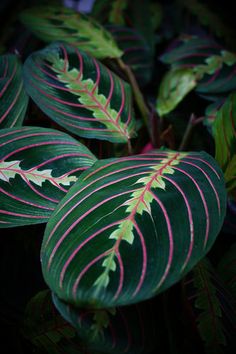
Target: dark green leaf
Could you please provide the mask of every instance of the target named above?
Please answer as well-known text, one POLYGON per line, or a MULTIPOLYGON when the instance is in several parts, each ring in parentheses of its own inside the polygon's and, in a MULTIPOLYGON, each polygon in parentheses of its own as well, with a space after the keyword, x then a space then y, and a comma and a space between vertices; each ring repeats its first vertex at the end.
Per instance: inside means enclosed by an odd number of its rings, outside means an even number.
POLYGON ((35 127, 24 127, 17 129, 15 128, 3 129, 0 133, 0 227, 11 227, 21 225, 33 224, 45 222, 49 217, 57 204, 62 198, 70 187, 77 179, 81 172, 93 165, 96 159, 88 149, 70 136, 57 130, 35 127))
POLYGON ((26 60, 24 67, 24 77, 26 88, 29 94, 41 109, 51 118, 71 132, 80 136, 85 137, 108 140, 112 142, 127 142, 131 137, 135 135, 135 123, 131 103, 131 90, 129 85, 96 60, 84 52, 69 44, 57 43, 53 43, 44 49, 34 53, 26 60))
POLYGON ((95 307, 113 307, 137 302, 151 297, 173 285, 194 266, 209 250, 221 228, 225 213, 226 195, 222 173, 214 159, 206 153, 183 153, 163 151, 155 151, 148 154, 100 161, 82 175, 58 206, 47 225, 41 252, 43 272, 47 283, 60 299, 77 306, 87 305, 95 307))
POLYGON ((224 254, 223 253, 222 258, 219 264, 218 269, 219 273, 230 291, 236 300, 236 244, 233 244, 229 250, 224 254))
POLYGON ((21 126, 24 118, 28 103, 28 97, 25 91, 23 86, 22 73, 22 69, 20 61, 17 55, 10 54, 0 56, 0 127, 5 128, 17 126, 21 126))

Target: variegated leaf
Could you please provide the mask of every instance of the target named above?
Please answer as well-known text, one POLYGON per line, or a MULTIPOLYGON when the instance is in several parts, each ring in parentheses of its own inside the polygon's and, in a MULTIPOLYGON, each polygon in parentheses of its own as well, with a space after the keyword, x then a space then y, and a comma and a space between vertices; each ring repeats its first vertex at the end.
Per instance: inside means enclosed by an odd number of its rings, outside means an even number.
POLYGON ((78 178, 79 174, 94 163, 96 159, 88 149, 77 141, 66 134, 56 130, 34 127, 2 129, 0 135, 0 227, 8 227, 45 222, 49 217, 56 206, 71 186, 78 178))
POLYGON ((79 179, 58 206, 47 224, 42 247, 42 266, 45 279, 51 289, 60 299, 78 306, 109 307, 123 305, 140 301, 153 296, 174 284, 185 274, 208 252, 221 228, 225 213, 226 195, 222 173, 214 159, 206 153, 186 153, 154 151, 148 154, 96 162, 92 168, 82 174, 79 179))
POLYGON ((165 115, 172 111, 184 98, 189 92, 195 88, 197 84, 196 77, 193 71, 189 68, 176 68, 169 71, 163 78, 159 88, 159 93, 157 99, 156 107, 159 114, 161 116, 165 115))
POLYGON ((135 122, 131 105, 131 91, 130 86, 96 60, 72 45, 60 43, 54 43, 42 50, 34 53, 26 60, 24 67, 24 77, 26 88, 29 94, 41 109, 51 118, 68 130, 79 136, 100 139, 105 139, 114 142, 127 142, 131 137, 135 135, 135 122))
POLYGON ((194 36, 185 36, 180 39, 175 46, 175 47, 166 52, 160 59, 165 63, 171 65, 171 69, 178 68, 183 68, 191 70, 196 75, 197 85, 195 90, 203 95, 228 93, 236 88, 236 55, 226 50, 211 39, 194 36))
POLYGON ((0 128, 5 128, 17 126, 21 126, 24 118, 28 103, 28 96, 25 91, 23 86, 22 73, 22 69, 20 61, 18 56, 12 54, 0 55, 0 128))
POLYGON ((73 326, 77 329, 78 335, 91 351, 93 354, 95 350, 101 353, 108 353, 119 354, 123 353, 132 354, 145 354, 152 353, 154 348, 157 335, 156 330, 157 319, 153 311, 153 304, 149 302, 145 302, 141 304, 114 308, 92 309, 77 308, 60 300, 54 293, 53 296, 53 301, 57 309, 64 318, 73 326))
POLYGON ((117 46, 111 34, 102 27, 98 22, 84 14, 78 13, 71 9, 55 5, 53 6, 40 6, 27 9, 22 12, 20 16, 22 22, 39 38, 46 42, 50 42, 62 40, 73 44, 77 47, 90 53, 95 57, 100 59, 108 57, 109 58, 118 58, 122 56, 122 51, 117 46))
POLYGON ((231 191, 236 188, 236 92, 233 92, 227 99, 223 105, 218 111, 212 127, 213 131, 213 135, 215 140, 216 152, 216 159, 221 167, 223 169, 227 188, 230 192, 231 191))

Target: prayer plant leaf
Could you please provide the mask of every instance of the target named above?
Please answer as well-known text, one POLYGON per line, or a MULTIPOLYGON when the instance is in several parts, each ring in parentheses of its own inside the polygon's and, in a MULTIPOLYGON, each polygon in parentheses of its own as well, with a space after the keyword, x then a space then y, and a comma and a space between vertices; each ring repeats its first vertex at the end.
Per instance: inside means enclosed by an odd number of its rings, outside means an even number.
POLYGON ((207 95, 213 95, 226 94, 235 89, 236 89, 236 55, 226 50, 221 46, 209 38, 203 38, 195 36, 183 36, 175 44, 175 46, 170 49, 161 57, 161 61, 170 65, 172 70, 176 68, 183 68, 191 70, 195 74, 197 82, 196 91, 200 94, 207 98, 207 95))
POLYGON ((11 227, 46 222, 57 204, 63 197, 81 173, 95 162, 96 158, 86 147, 68 135, 57 130, 35 127, 23 127, 18 129, 16 128, 2 129, 0 132, 0 227, 11 227))
POLYGON ((213 134, 215 141, 216 152, 215 153, 215 157, 224 172, 224 175, 228 191, 232 191, 236 186, 236 91, 229 96, 225 102, 218 111, 212 127, 213 129, 213 134))
POLYGON ((226 344, 233 345, 232 337, 233 339, 236 323, 235 300, 223 283, 207 258, 205 258, 194 267, 192 272, 187 276, 184 282, 184 289, 190 304, 194 307, 192 309, 196 321, 200 336, 204 343, 206 349, 206 353, 213 354, 223 354, 226 344))
POLYGON ((225 216, 226 194, 222 172, 212 157, 205 153, 182 153, 157 150, 147 154, 115 159, 110 159, 97 162, 88 171, 83 173, 58 206, 47 224, 41 251, 42 267, 45 280, 54 293, 61 299, 76 306, 111 307, 134 303, 149 298, 166 289, 179 280, 208 252, 221 228, 225 216))
POLYGON ((93 19, 84 14, 78 13, 71 9, 55 5, 53 6, 42 6, 30 8, 25 10, 21 13, 20 18, 24 25, 32 31, 37 37, 46 42, 50 42, 62 40, 62 41, 71 43, 77 47, 88 52, 95 57, 99 59, 108 58, 117 58, 121 57, 123 53, 117 46, 111 34, 97 22, 93 19))
POLYGON ((65 43, 54 43, 43 49, 34 53, 26 60, 24 67, 24 78, 26 88, 29 94, 36 103, 49 117, 68 130, 75 134, 83 137, 108 140, 112 142, 120 142, 127 143, 130 138, 135 135, 135 123, 131 103, 131 90, 129 85, 92 57, 73 46, 65 43))
POLYGON ((74 327, 69 324, 58 312, 53 304, 50 290, 43 290, 34 296, 29 302, 26 307, 22 329, 23 336, 29 340, 33 345, 44 353, 57 354, 61 354, 62 352, 70 354, 84 354, 88 352, 83 350, 83 346, 80 342, 74 327))
POLYGON ((53 301, 57 309, 64 318, 73 326, 77 329, 78 335, 92 353, 96 350, 103 353, 108 353, 119 354, 123 353, 132 354, 144 354, 153 353, 154 345, 157 336, 156 329, 156 319, 153 310, 153 306, 148 301, 141 304, 114 308, 94 309, 77 308, 60 300, 54 293, 53 295, 53 301))
POLYGON ((22 73, 22 67, 19 59, 17 55, 10 54, 0 55, 0 128, 5 128, 17 126, 21 126, 23 121, 28 104, 28 96, 25 91, 23 86, 22 73))
POLYGON ((161 116, 165 115, 172 111, 184 98, 188 93, 196 87, 197 83, 196 76, 192 70, 187 68, 176 68, 169 71, 164 77, 160 85, 157 101, 156 107, 159 114, 161 116))

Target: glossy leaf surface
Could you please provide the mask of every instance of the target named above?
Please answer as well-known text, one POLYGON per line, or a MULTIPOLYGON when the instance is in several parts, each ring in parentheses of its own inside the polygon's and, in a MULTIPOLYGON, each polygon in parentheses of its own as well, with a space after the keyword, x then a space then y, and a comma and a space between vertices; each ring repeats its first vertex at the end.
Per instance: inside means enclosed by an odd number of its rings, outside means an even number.
POLYGON ((25 127, 17 129, 15 128, 1 130, 0 139, 0 227, 10 227, 44 222, 48 219, 55 207, 67 192, 70 187, 77 179, 80 174, 94 163, 96 159, 88 149, 77 141, 66 134, 56 130, 34 127, 25 127))
POLYGON ((104 309, 90 309, 76 308, 62 301, 53 293, 53 300, 57 309, 64 318, 73 326, 77 329, 78 335, 92 352, 96 350, 103 353, 109 353, 120 354, 124 353, 131 354, 142 354, 153 353, 154 344, 157 337, 154 313, 152 306, 149 302, 136 305, 104 309))
POLYGON ((85 53, 68 44, 59 43, 55 43, 42 50, 34 53, 27 59, 24 68, 24 77, 27 91, 40 108, 51 118, 59 124, 75 134, 84 137, 108 140, 114 142, 127 142, 135 133, 135 122, 131 105, 131 90, 129 85, 96 60, 85 53))
POLYGON ((108 57, 111 58, 117 58, 122 56, 122 51, 117 46, 111 34, 102 27, 98 22, 84 14, 80 14, 73 10, 59 6, 41 6, 28 9, 22 12, 20 17, 22 22, 39 38, 46 42, 51 42, 60 40, 74 44, 78 48, 90 53, 95 57, 100 59, 108 57))
POLYGON ((236 92, 231 94, 217 113, 216 118, 213 124, 213 134, 215 141, 216 150, 215 155, 216 159, 222 168, 224 173, 227 189, 231 192, 236 186, 236 92))
POLYGON ((205 153, 185 153, 154 151, 153 153, 97 162, 94 166, 82 175, 57 208, 48 223, 45 233, 41 252, 43 272, 46 281, 52 290, 61 299, 76 306, 110 307, 134 303, 151 297, 173 285, 204 256, 213 244, 222 224, 225 214, 226 195, 222 173, 214 159, 205 153))
POLYGON ((20 61, 17 55, 10 54, 5 55, 1 55, 0 58, 0 128, 5 128, 17 126, 21 126, 24 118, 28 103, 28 96, 25 91, 23 86, 22 73, 22 69, 20 61))

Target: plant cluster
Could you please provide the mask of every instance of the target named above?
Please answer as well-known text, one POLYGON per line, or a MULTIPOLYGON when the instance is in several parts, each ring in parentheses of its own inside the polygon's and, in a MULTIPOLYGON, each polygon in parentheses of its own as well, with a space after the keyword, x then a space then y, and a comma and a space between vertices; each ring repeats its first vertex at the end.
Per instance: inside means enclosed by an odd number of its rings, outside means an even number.
POLYGON ((211 8, 196 0, 168 2, 116 0, 96 0, 89 16, 53 1, 27 8, 24 1, 18 19, 12 21, 2 41, 0 65, 0 227, 8 236, 3 248, 4 254, 0 272, 7 287, 1 298, 6 309, 2 317, 8 328, 17 328, 18 352, 99 354, 110 353, 157 353, 164 345, 166 353, 232 353, 236 348, 234 333, 236 325, 235 286, 236 245, 234 238, 236 227, 236 55, 234 51, 234 33, 211 8), (34 268, 25 281, 8 281, 29 255, 34 268), (14 308, 15 296, 24 292, 24 287, 29 288, 20 298, 20 314, 14 308), (6 298, 9 294, 10 311, 6 305, 6 298), (20 26, 20 35, 13 31, 20 26), (33 276, 37 278, 30 286, 33 276))

